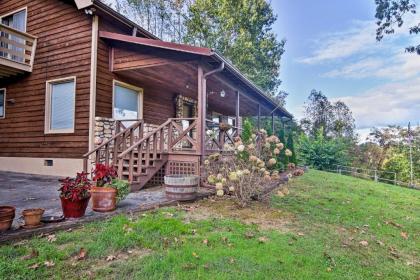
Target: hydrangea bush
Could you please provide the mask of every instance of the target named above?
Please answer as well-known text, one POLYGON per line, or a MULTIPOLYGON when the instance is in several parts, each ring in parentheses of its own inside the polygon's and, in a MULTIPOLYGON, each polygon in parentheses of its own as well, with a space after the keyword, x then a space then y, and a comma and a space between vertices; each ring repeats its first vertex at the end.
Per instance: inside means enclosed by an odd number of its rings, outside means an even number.
MULTIPOLYGON (((217 195, 221 196, 229 194, 235 196, 241 206, 246 206, 246 204, 252 200, 264 200, 269 197, 270 191, 275 189, 281 183, 279 170, 276 169, 277 157, 284 148, 284 144, 280 142, 279 138, 276 135, 268 136, 266 130, 261 130, 256 134, 252 134, 247 143, 243 142, 239 136, 234 139, 234 145, 225 145, 223 152, 210 155, 205 161, 205 167, 208 183, 215 186, 217 195)), ((285 150, 286 155, 291 157, 291 151, 285 150)), ((208 135, 212 134, 209 131, 208 135)))

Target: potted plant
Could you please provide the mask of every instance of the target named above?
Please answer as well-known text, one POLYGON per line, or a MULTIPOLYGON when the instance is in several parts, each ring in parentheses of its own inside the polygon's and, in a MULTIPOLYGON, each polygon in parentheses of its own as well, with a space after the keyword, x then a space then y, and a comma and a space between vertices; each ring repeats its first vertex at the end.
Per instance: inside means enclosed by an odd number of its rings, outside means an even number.
POLYGON ((35 209, 26 209, 22 211, 22 215, 25 221, 25 223, 24 228, 35 228, 41 226, 41 219, 43 214, 45 210, 41 208, 37 208, 35 209))
POLYGON ((63 213, 66 218, 78 218, 84 216, 90 198, 90 194, 89 192, 92 186, 88 178, 88 173, 85 172, 77 173, 76 178, 67 178, 60 180, 61 184, 61 188, 59 190, 63 213))
POLYGON ((14 217, 15 217, 15 207, 11 206, 0 206, 0 232, 6 231, 10 229, 12 225, 14 217))
POLYGON ((126 180, 117 179, 113 179, 110 186, 117 190, 117 195, 116 199, 117 205, 123 200, 127 197, 130 192, 130 185, 128 181, 126 180))
POLYGON ((115 169, 111 166, 100 164, 96 164, 95 168, 93 171, 93 179, 96 183, 96 186, 91 188, 92 202, 92 210, 99 212, 107 212, 112 211, 116 209, 117 199, 117 189, 112 186, 112 181, 116 178, 117 174, 115 169))

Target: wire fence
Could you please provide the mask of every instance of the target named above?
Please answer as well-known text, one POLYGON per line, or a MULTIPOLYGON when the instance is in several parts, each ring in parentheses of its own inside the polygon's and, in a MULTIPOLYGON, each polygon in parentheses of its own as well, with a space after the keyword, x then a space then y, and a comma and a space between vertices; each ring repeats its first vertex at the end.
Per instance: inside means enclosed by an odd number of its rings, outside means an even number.
POLYGON ((323 169, 326 171, 354 177, 370 180, 377 182, 380 182, 404 187, 417 189, 420 190, 420 186, 415 184, 411 185, 410 183, 399 180, 397 172, 391 172, 372 169, 368 169, 349 166, 336 165, 336 169, 323 169))

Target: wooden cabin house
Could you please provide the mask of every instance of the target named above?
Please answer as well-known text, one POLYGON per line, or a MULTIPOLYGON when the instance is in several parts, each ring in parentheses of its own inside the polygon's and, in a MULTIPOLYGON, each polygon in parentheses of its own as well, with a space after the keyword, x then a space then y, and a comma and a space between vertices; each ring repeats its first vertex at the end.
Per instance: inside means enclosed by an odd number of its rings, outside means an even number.
POLYGON ((161 41, 157 37, 97 0, 0 0, 0 170, 49 175, 70 176, 83 169, 89 170, 92 163, 101 162, 116 165, 120 177, 129 179, 137 189, 148 183, 159 181, 164 173, 199 173, 201 160, 210 152, 224 149, 240 131, 241 117, 249 116, 293 117, 280 107, 242 74, 226 59, 211 49, 161 41), (226 129, 219 124, 228 124, 226 129))

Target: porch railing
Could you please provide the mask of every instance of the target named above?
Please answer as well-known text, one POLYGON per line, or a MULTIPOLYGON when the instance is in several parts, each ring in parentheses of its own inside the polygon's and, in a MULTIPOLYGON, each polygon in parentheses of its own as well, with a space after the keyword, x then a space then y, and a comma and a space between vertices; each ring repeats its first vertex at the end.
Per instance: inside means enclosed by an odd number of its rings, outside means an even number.
POLYGON ((128 178, 131 182, 133 178, 141 175, 142 170, 152 167, 155 160, 161 160, 163 154, 198 153, 197 130, 197 118, 171 118, 123 151, 123 152, 118 155, 118 175, 122 176, 123 172, 128 173, 128 178))
POLYGON ((103 163, 108 164, 114 166, 117 164, 117 155, 124 151, 132 145, 137 141, 143 137, 144 121, 142 120, 125 120, 123 121, 116 121, 115 135, 84 155, 84 170, 87 171, 89 160, 93 154, 95 156, 92 160, 95 164, 99 163, 103 163), (125 126, 124 122, 135 122, 127 127, 125 126))
POLYGON ((24 71, 31 72, 32 70, 34 59, 37 42, 37 37, 21 31, 15 29, 6 25, 0 23, 0 58, 4 59, 0 64, 4 64, 7 66, 19 69, 24 71))
POLYGON ((207 119, 206 122, 206 148, 207 152, 211 152, 222 151, 226 149, 225 145, 234 146, 235 141, 234 140, 236 136, 240 135, 241 129, 235 126, 231 125, 228 127, 221 127, 221 124, 212 120, 207 119))

